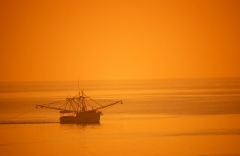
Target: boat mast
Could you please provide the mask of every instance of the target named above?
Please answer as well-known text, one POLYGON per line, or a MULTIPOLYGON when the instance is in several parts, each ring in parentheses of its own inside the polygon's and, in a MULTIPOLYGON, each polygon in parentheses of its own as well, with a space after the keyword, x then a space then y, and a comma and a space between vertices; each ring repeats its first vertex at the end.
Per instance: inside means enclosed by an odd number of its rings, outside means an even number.
POLYGON ((81 89, 82 94, 81 98, 82 97, 81 103, 82 101, 81 105, 82 103, 82 110, 83 112, 88 110, 87 109, 87 108, 85 100, 86 96, 85 98, 83 91, 81 89))

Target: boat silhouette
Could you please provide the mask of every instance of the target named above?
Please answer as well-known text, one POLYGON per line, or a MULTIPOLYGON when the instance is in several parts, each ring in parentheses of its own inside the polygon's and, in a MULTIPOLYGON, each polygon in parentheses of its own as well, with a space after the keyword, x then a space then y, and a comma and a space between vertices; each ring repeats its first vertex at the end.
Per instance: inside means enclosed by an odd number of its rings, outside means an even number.
POLYGON ((100 123, 100 116, 103 115, 101 111, 100 110, 105 108, 121 103, 122 105, 122 100, 118 101, 111 102, 110 104, 104 105, 101 104, 95 100, 94 100, 85 94, 84 93, 82 90, 80 95, 80 93, 73 97, 69 98, 67 96, 66 101, 63 105, 62 105, 58 107, 53 107, 49 105, 51 104, 55 104, 53 103, 42 105, 36 105, 36 108, 46 108, 50 109, 59 110, 61 115, 60 118, 60 122, 61 124, 78 123, 88 124, 89 123, 100 123), (88 101, 88 100, 93 102, 99 106, 97 107, 95 106, 90 104, 88 101))

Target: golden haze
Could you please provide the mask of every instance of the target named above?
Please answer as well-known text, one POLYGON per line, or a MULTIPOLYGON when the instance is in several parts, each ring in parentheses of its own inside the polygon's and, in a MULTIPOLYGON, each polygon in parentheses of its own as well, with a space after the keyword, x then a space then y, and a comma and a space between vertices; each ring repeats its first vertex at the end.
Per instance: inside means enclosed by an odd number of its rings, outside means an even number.
POLYGON ((135 0, 129 1, 125 0, 87 1, 50 1, 46 0, 36 1, 25 0, 21 1, 16 1, 0 0, 0 18, 1 22, 0 29, 1 33, 0 38, 0 45, 1 57, 0 68, 1 74, 0 81, 24 81, 47 80, 65 80, 76 79, 79 74, 79 79, 83 80, 96 79, 134 79, 157 78, 232 77, 239 77, 240 57, 239 51, 240 23, 240 1, 211 0, 177 1, 173 0, 169 1, 163 1, 135 0))

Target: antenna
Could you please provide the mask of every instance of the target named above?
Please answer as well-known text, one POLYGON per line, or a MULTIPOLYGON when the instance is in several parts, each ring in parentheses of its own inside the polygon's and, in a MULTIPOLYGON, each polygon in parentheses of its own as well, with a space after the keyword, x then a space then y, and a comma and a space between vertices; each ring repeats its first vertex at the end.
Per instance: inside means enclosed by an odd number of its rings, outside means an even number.
POLYGON ((79 95, 80 95, 79 82, 79 74, 78 76, 78 87, 79 95))

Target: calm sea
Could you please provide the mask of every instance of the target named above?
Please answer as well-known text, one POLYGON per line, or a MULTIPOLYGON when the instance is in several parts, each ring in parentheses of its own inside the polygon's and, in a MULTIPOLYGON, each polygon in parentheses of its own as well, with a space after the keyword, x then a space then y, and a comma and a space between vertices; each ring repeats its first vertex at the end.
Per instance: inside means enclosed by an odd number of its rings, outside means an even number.
POLYGON ((99 81, 79 81, 39 82, 0 82, 0 155, 34 155, 38 156, 43 155, 84 155, 88 156, 97 155, 103 155, 107 156, 118 155, 130 155, 149 156, 153 155, 172 156, 183 156, 187 155, 204 156, 235 156, 240 155, 240 78, 221 78, 217 79, 171 79, 149 80, 121 80, 99 81), (82 90, 90 97, 101 102, 110 102, 107 100, 123 100, 123 104, 119 104, 103 110, 103 115, 99 124, 84 125, 78 124, 71 124, 63 125, 59 123, 59 119, 60 115, 58 111, 47 109, 35 109, 36 104, 46 104, 57 101, 61 101, 68 97, 72 97, 78 94, 78 90, 82 90))

